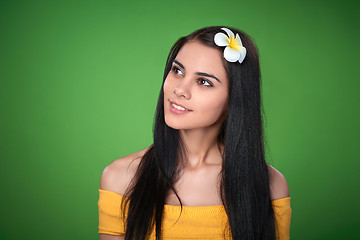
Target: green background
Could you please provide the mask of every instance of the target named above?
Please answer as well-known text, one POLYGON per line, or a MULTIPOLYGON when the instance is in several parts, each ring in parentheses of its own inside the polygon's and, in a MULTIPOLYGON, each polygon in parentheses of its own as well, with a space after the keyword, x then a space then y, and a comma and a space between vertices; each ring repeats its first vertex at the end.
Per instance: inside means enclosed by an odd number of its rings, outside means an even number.
POLYGON ((293 211, 291 229, 291 239, 351 239, 359 235, 359 165, 359 79, 358 75, 359 37, 359 1, 132 1, 0 1, 0 141, 1 175, 0 239, 97 239, 98 210, 97 205, 100 177, 104 167, 119 157, 141 150, 151 144, 153 116, 168 50, 178 38, 198 28, 213 25, 226 25, 242 29, 255 39, 260 53, 263 81, 263 102, 266 115, 265 124, 267 139, 267 160, 285 175, 289 184, 293 211))

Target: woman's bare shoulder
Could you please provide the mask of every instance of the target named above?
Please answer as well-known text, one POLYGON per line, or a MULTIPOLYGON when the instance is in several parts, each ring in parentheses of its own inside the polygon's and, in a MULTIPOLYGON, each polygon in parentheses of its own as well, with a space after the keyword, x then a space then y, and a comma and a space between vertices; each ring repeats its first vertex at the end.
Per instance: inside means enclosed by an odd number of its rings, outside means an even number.
POLYGON ((273 200, 282 198, 290 196, 289 195, 289 188, 286 179, 283 174, 272 166, 268 164, 267 163, 270 181, 270 191, 271 199, 273 200))
POLYGON ((137 152, 117 159, 104 168, 101 176, 100 185, 100 189, 106 190, 118 193, 122 195, 124 194, 135 174, 139 164, 142 158, 146 152, 149 148, 147 148, 137 152))

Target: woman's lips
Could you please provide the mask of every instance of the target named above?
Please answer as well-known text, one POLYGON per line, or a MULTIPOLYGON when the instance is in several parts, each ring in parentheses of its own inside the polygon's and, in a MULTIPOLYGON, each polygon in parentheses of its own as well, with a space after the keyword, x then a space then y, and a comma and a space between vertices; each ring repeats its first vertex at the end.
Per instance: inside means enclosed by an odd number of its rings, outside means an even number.
POLYGON ((171 112, 178 114, 183 114, 193 111, 175 102, 169 100, 169 108, 171 112))

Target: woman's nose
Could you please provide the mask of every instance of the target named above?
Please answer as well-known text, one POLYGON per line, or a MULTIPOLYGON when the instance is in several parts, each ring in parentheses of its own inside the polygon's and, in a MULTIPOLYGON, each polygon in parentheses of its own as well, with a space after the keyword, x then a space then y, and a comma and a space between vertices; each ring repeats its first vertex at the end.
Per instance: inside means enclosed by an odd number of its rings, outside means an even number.
POLYGON ((175 87, 173 91, 175 95, 181 98, 186 98, 184 99, 189 100, 191 98, 191 94, 190 92, 189 85, 188 87, 185 83, 184 85, 184 79, 183 82, 179 84, 175 87))

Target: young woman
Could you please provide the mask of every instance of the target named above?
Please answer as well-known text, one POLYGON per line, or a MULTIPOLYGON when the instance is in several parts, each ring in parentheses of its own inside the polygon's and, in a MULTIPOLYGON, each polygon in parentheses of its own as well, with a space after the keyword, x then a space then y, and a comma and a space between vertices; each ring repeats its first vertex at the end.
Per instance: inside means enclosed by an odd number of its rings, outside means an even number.
POLYGON ((196 31, 178 40, 171 49, 166 63, 164 76, 156 111, 153 145, 139 152, 116 160, 105 168, 101 176, 99 205, 99 231, 101 240, 120 239, 288 239, 291 214, 290 201, 288 185, 283 175, 271 166, 266 164, 264 153, 260 90, 260 72, 258 54, 255 45, 246 34, 233 28, 215 27, 207 27, 196 31))

